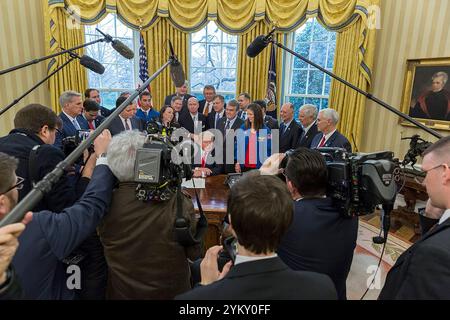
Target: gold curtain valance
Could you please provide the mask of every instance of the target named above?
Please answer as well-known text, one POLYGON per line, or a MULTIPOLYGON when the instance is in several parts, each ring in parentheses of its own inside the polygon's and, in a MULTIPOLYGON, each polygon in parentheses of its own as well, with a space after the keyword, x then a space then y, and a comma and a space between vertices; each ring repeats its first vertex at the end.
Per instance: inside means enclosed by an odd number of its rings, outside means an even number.
POLYGON ((336 31, 346 28, 360 16, 368 16, 372 0, 236 0, 102 0, 48 0, 49 7, 64 7, 78 17, 83 24, 89 24, 98 23, 108 13, 115 13, 131 27, 145 29, 151 27, 158 17, 168 18, 177 27, 186 32, 194 32, 202 27, 209 21, 216 21, 225 31, 235 34, 241 34, 253 27, 255 23, 263 19, 269 24, 275 24, 281 33, 294 30, 300 26, 302 22, 312 17, 318 17, 319 21, 325 26, 336 31))

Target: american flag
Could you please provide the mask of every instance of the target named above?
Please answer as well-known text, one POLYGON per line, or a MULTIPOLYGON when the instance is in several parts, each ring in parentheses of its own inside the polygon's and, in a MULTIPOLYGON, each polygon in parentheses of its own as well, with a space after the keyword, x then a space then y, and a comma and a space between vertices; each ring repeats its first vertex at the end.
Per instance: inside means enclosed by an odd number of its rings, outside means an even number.
MULTIPOLYGON (((142 33, 140 35, 139 62, 139 80, 138 87, 139 87, 149 78, 148 69, 148 65, 147 56, 144 39, 142 33)), ((147 89, 150 93, 151 91, 150 86, 148 86, 147 89)))

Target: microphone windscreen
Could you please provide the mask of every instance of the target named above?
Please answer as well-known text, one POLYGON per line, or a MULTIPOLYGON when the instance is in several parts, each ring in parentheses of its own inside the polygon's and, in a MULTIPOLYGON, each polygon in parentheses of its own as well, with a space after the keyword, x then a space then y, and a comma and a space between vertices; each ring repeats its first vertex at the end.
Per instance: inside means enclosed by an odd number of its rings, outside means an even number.
POLYGON ((114 49, 121 55, 127 59, 129 59, 130 60, 134 58, 134 52, 127 46, 122 42, 119 40, 113 40, 111 44, 114 49))
POLYGON ((179 61, 175 61, 170 64, 170 75, 175 86, 177 87, 181 87, 185 82, 185 77, 182 65, 181 64, 179 61))
POLYGON ((105 67, 100 63, 94 59, 88 56, 84 55, 80 58, 80 64, 96 73, 101 74, 103 74, 105 70, 105 67))
POLYGON ((254 41, 249 45, 246 51, 247 55, 252 58, 256 57, 268 44, 269 43, 264 35, 259 35, 261 36, 256 37, 254 41))

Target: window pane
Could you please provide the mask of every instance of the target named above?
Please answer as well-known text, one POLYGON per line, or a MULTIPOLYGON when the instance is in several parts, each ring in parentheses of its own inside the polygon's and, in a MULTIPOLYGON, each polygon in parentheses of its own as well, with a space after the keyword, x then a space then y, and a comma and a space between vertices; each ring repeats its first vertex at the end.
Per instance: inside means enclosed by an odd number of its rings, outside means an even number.
MULTIPOLYGON (((310 49, 310 44, 308 43, 303 43, 296 45, 295 51, 297 52, 305 58, 309 59, 310 49)), ((306 69, 308 67, 307 63, 300 59, 295 57, 294 60, 294 68, 302 68, 306 69)))
POLYGON ((323 67, 325 67, 326 60, 327 56, 327 46, 328 46, 326 42, 313 42, 311 45, 311 61, 323 67))
POLYGON ((308 104, 312 104, 319 107, 320 105, 321 99, 317 98, 305 98, 305 102, 303 103, 308 104))
POLYGON ((129 28, 118 19, 116 21, 116 37, 125 38, 129 38, 131 39, 133 37, 132 32, 133 31, 129 28))
POLYGON ((312 30, 313 24, 312 20, 308 20, 305 24, 296 31, 295 35, 295 42, 310 42, 312 37, 312 30))
POLYGON ((115 108, 115 103, 120 93, 119 92, 107 91, 101 91, 100 94, 101 94, 102 102, 103 106, 104 106, 109 109, 111 109, 115 108))
POLYGON ((320 109, 323 109, 328 108, 328 99, 321 99, 321 105, 320 109))
POLYGON ((307 75, 308 74, 307 70, 295 70, 293 73, 292 85, 291 92, 293 94, 304 94, 306 93, 307 75))
POLYGON ((313 41, 324 41, 328 40, 328 36, 329 32, 316 20, 315 21, 313 29, 313 41))
POLYGON ((201 92, 206 84, 215 86, 217 93, 224 92, 233 92, 233 98, 236 87, 237 46, 237 36, 229 35, 224 33, 217 27, 215 23, 211 21, 205 28, 191 35, 191 77, 190 75, 192 92, 201 92))
POLYGON ((334 60, 336 45, 335 41, 329 43, 328 55, 327 68, 332 69, 334 64, 334 60))
POLYGON ((315 94, 320 95, 322 94, 323 84, 323 79, 324 75, 322 71, 316 70, 311 70, 309 73, 308 88, 307 93, 310 94, 315 94))
POLYGON ((289 97, 287 101, 293 103, 294 107, 294 119, 298 120, 298 115, 299 109, 304 103, 304 98, 300 97, 289 97))
POLYGON ((331 82, 331 77, 327 75, 325 75, 325 85, 324 94, 328 96, 330 92, 331 82))

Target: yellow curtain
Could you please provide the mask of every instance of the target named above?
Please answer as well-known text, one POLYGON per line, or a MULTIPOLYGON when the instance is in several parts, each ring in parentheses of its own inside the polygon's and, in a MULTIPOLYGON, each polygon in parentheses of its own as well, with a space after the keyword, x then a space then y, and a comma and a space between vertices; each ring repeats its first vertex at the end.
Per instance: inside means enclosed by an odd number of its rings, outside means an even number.
MULTIPOLYGON (((69 19, 65 12, 56 8, 44 9, 44 17, 45 39, 47 44, 46 49, 46 55, 58 52, 62 48, 66 49, 77 46, 84 43, 84 29, 69 19)), ((79 60, 76 59, 67 65, 57 73, 50 78, 48 82, 51 98, 51 106, 54 111, 58 113, 62 110, 59 104, 59 97, 61 93, 68 90, 72 90, 83 93, 87 86, 87 75, 84 67, 80 65, 79 60)), ((66 54, 51 59, 48 64, 48 74, 68 60, 68 55, 66 54)), ((81 48, 77 53, 82 56, 83 52, 81 48)), ((46 6, 46 1, 43 2, 46 6)))
MULTIPOLYGON (((178 57, 184 68, 186 78, 189 74, 188 63, 188 34, 180 31, 171 25, 167 19, 159 19, 150 29, 143 31, 144 43, 145 41, 147 51, 149 75, 153 74, 158 69, 166 62, 169 56, 169 51, 167 41, 170 40, 178 57)), ((165 97, 175 92, 175 88, 170 77, 169 68, 166 68, 151 84, 151 91, 155 108, 159 110, 163 105, 165 97)))
MULTIPOLYGON (((349 138, 354 148, 355 146, 352 138, 352 135, 356 143, 356 147, 360 145, 362 132, 366 98, 352 89, 333 79, 331 84, 330 93, 329 106, 339 112, 341 120, 339 122, 338 128, 342 134, 349 138)), ((367 91, 370 83, 364 74, 360 72, 359 56, 358 58, 359 50, 358 43, 354 40, 360 32, 363 22, 360 20, 350 28, 342 32, 337 35, 335 58, 333 72, 344 79, 363 90, 367 91)))
MULTIPOLYGON (((237 94, 245 92, 249 93, 253 100, 264 99, 266 94, 268 79, 268 73, 270 58, 270 46, 261 52, 257 57, 253 58, 247 57, 246 50, 249 44, 254 40, 256 36, 263 34, 267 34, 270 30, 269 26, 263 21, 259 21, 253 29, 239 37, 238 44, 237 92, 237 94)), ((282 49, 277 48, 276 52, 277 88, 277 102, 280 101, 281 89, 281 79, 280 75, 282 63, 282 49)), ((283 40, 283 34, 276 34, 276 40, 281 43, 283 40)))

